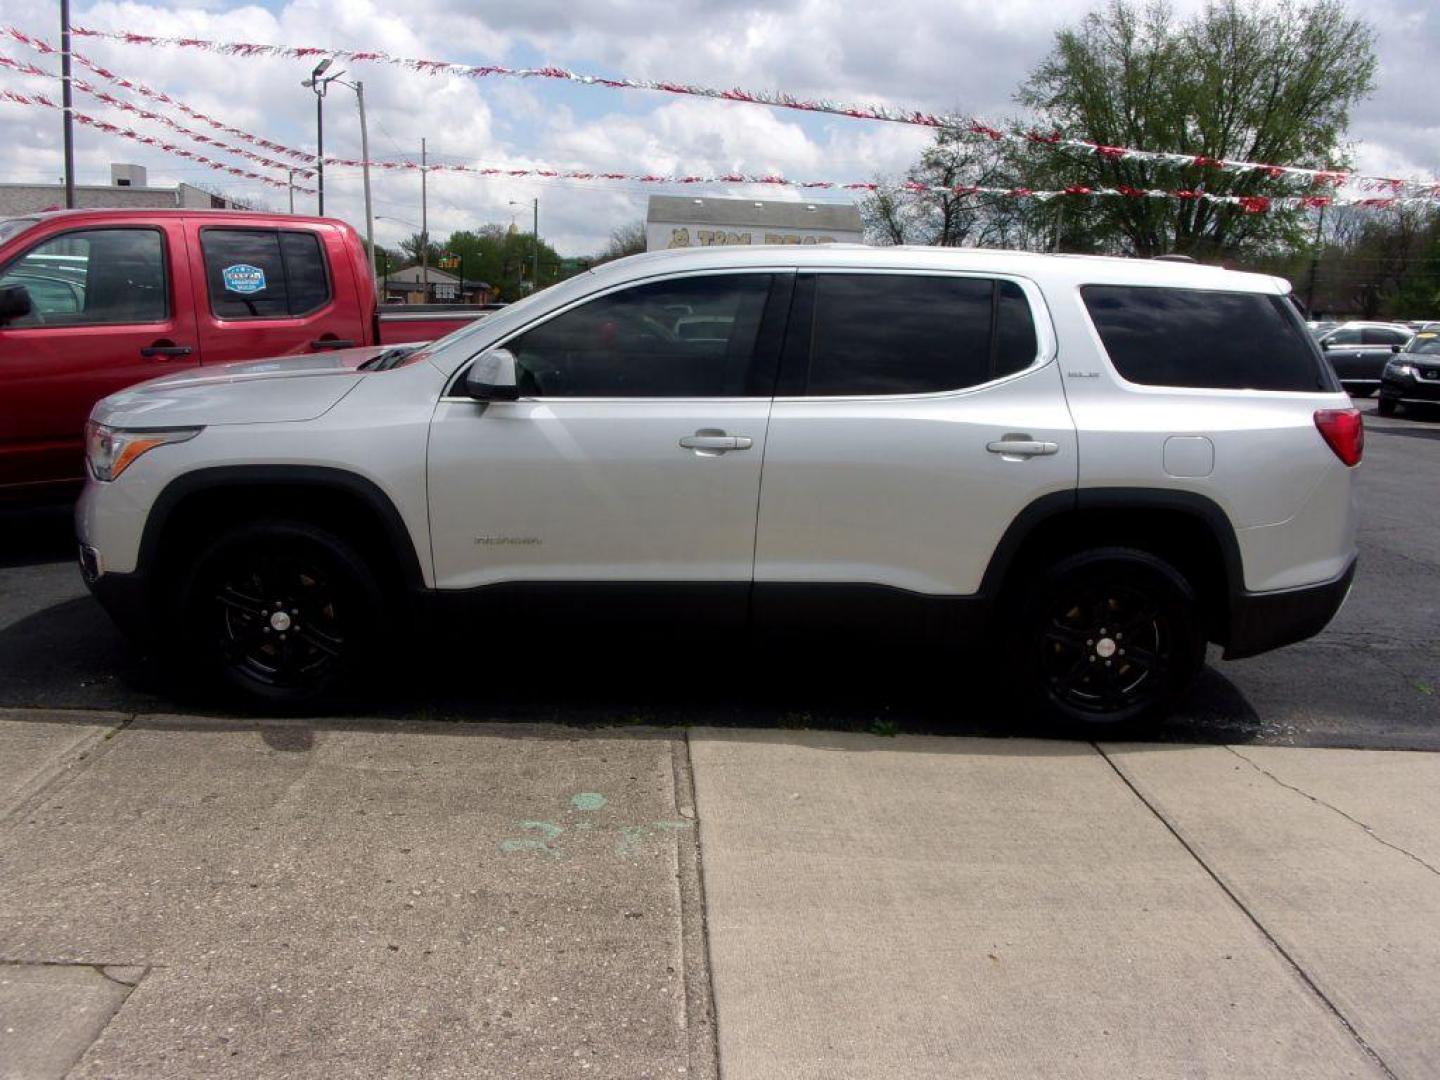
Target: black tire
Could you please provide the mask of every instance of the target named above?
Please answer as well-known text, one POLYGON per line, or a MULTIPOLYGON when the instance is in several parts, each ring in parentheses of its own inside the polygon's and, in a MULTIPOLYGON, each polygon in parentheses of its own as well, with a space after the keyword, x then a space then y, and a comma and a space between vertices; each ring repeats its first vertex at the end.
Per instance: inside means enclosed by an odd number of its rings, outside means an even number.
POLYGON ((1008 641, 1010 656, 1037 715, 1049 721, 1086 727, 1135 725, 1161 718, 1195 678, 1204 660, 1205 638, 1197 596, 1185 578, 1166 562, 1144 551, 1110 546, 1081 552, 1056 562, 1029 587, 1019 605, 1008 641))
POLYGON ((1379 397, 1377 403, 1377 413, 1381 416, 1388 417, 1392 417, 1396 415, 1398 403, 1397 400, 1382 393, 1379 397))
POLYGON ((336 534, 307 522, 263 520, 237 526, 209 539, 180 580, 172 624, 180 635, 173 651, 185 665, 185 674, 268 710, 281 711, 341 701, 369 680, 387 608, 385 595, 372 568, 356 548, 336 534))
POLYGON ((1375 394, 1376 388, 1372 386, 1357 386, 1352 388, 1347 388, 1349 395, 1353 398, 1367 398, 1375 394))

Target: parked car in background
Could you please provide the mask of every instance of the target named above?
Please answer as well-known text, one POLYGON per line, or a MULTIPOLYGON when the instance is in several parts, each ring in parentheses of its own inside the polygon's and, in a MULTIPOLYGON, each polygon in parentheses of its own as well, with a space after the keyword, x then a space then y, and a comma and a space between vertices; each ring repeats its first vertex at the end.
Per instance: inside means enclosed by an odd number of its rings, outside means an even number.
POLYGON ((1376 411, 1385 416, 1393 416, 1401 405, 1427 405, 1440 403, 1440 324, 1427 324, 1437 326, 1437 330, 1421 330, 1398 354, 1392 354, 1383 371, 1376 411))
POLYGON ((1253 655, 1318 633, 1344 601, 1355 567, 1352 477, 1363 448, 1362 421, 1302 325, 1284 280, 1194 264, 961 249, 815 245, 679 249, 618 260, 570 279, 417 353, 352 350, 307 360, 307 370, 261 362, 166 378, 105 398, 91 414, 88 483, 76 511, 85 580, 118 621, 176 658, 173 666, 270 705, 293 707, 352 690, 389 667, 417 615, 463 612, 467 625, 520 634, 520 620, 553 616, 538 638, 563 669, 559 629, 656 619, 701 642, 777 630, 809 640, 835 631, 935 641, 1004 689, 1014 711, 1096 723, 1145 720, 1166 711, 1200 668, 1207 640, 1233 658, 1253 655))
POLYGON ((1337 321, 1325 320, 1310 320, 1306 322, 1306 326, 1311 335, 1317 338, 1323 337, 1327 333, 1341 324, 1337 321))
POLYGON ((1396 324, 1354 321, 1345 323, 1320 337, 1319 342, 1342 385, 1354 397, 1368 397, 1379 388, 1384 368, 1391 356, 1410 341, 1413 332, 1396 324))
POLYGON ((375 287, 362 240, 350 226, 336 219, 228 211, 98 209, 54 212, 0 220, 0 499, 70 492, 82 481, 84 421, 95 401, 128 385, 171 372, 254 358, 320 353, 357 346, 431 340, 468 324, 485 313, 457 306, 437 311, 377 310, 375 287))

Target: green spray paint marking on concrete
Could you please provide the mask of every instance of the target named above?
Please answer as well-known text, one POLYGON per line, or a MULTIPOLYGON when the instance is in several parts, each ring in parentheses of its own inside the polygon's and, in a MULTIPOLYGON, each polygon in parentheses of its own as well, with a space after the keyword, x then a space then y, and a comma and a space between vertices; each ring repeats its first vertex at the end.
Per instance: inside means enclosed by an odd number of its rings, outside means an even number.
POLYGON ((550 845, 550 841, 554 841, 564 832, 564 828, 553 823, 541 821, 525 821, 520 823, 520 828, 540 831, 544 836, 544 840, 530 839, 507 839, 500 842, 500 850, 505 853, 511 853, 527 851, 540 851, 557 858, 561 853, 550 845))
POLYGON ((603 808, 608 801, 602 794, 590 792, 582 792, 573 796, 572 803, 577 810, 584 811, 597 811, 603 808))

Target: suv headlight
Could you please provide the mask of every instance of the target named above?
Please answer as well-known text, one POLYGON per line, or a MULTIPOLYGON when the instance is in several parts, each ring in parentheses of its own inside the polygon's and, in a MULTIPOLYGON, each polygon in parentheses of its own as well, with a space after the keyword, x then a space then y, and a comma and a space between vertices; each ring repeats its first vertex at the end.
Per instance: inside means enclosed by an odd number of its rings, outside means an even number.
POLYGON ((1391 361, 1387 366, 1394 374, 1413 378, 1417 378, 1419 375, 1418 367, 1412 363, 1401 361, 1391 361))
POLYGON ((97 480, 109 482, 117 478, 139 457, 158 446, 186 441, 195 437, 203 429, 198 427, 177 429, 129 431, 110 427, 91 421, 86 425, 86 458, 92 473, 97 480))

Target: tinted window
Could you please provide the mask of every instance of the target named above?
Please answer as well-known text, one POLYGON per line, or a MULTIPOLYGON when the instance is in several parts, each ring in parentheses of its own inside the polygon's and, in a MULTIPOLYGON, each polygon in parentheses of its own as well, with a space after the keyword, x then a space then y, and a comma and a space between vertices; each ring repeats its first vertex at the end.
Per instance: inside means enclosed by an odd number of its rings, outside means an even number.
POLYGON ((971 386, 1028 366, 1036 357, 1036 338, 1027 300, 1017 285, 984 279, 914 275, 816 274, 806 392, 813 396, 913 394, 945 391, 971 386))
POLYGON ((65 233, 42 242, 5 268, 0 283, 24 285, 31 297, 32 314, 6 324, 12 326, 154 323, 166 320, 168 312, 168 285, 161 232, 151 229, 107 229, 65 233))
POLYGON ((1324 339, 1327 345, 1357 345, 1361 343, 1361 330, 1354 328, 1341 328, 1330 334, 1324 339))
POLYGON ((257 230, 203 229, 201 235, 211 309, 220 318, 284 318, 306 314, 327 303, 330 293, 325 263, 318 237, 312 233, 257 230))
POLYGON ((1125 379, 1140 384, 1201 388, 1281 390, 1328 390, 1332 388, 1303 328, 1281 297, 1247 293, 1122 286, 1086 286, 1081 294, 1114 366, 1125 379))
POLYGON ((1029 303, 1020 287, 1012 282, 998 282, 997 294, 996 375, 1006 375, 1023 369, 1034 363, 1038 350, 1038 343, 1029 303))
POLYGON ((1404 344, 1409 341, 1410 335, 1401 331, 1382 328, 1363 328, 1362 333, 1362 343, 1369 345, 1381 345, 1386 346, 1396 344, 1404 344))
POLYGON ((772 379, 755 368, 756 341, 772 278, 768 273, 679 278, 626 289, 585 303, 511 340, 507 346, 515 356, 523 395, 558 397, 683 397, 770 396, 772 379))

